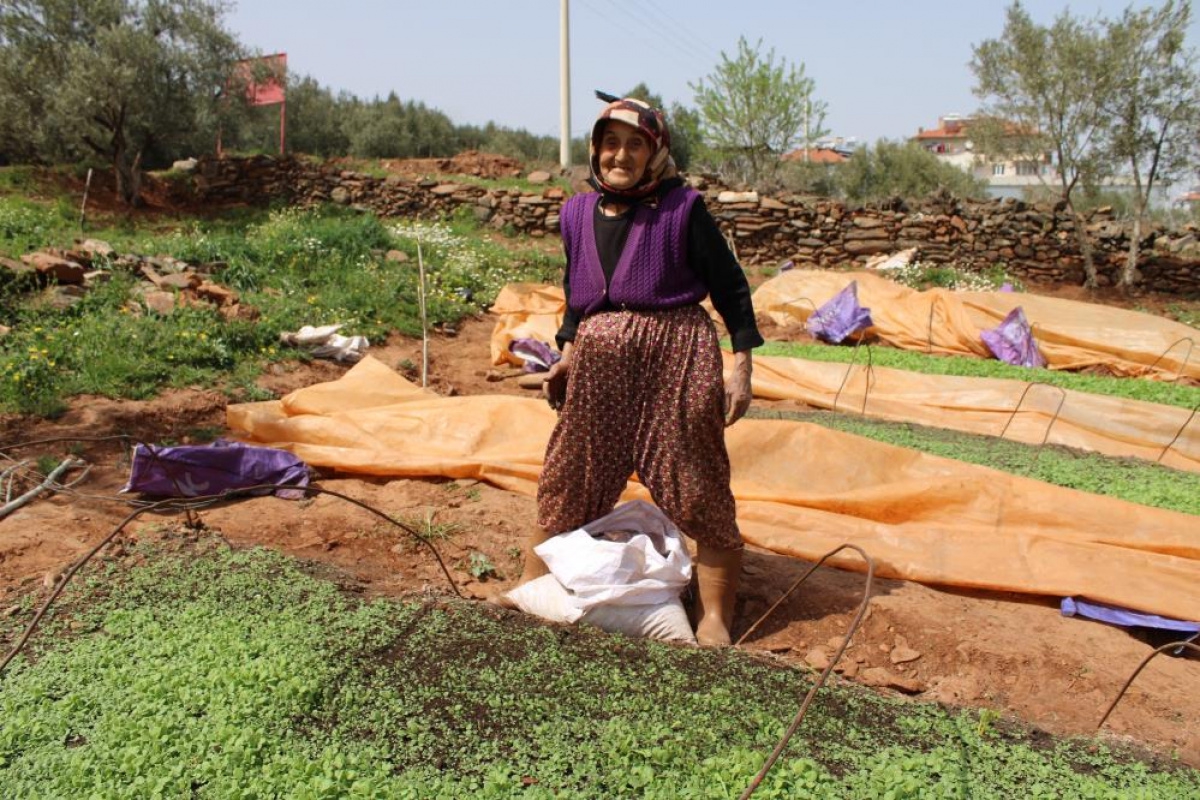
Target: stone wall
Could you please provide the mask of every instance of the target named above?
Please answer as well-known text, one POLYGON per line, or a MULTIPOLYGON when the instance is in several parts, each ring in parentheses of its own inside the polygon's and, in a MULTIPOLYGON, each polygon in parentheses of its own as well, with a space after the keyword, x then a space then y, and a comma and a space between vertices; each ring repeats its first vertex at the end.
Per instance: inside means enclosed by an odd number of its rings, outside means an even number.
MULTIPOLYGON (((969 201, 943 195, 910 207, 901 202, 854 209, 832 200, 792 196, 768 197, 752 192, 732 192, 695 177, 691 183, 704 193, 705 201, 744 265, 774 266, 790 260, 798 267, 845 267, 877 255, 915 247, 918 261, 977 270, 998 266, 1028 283, 1083 283, 1082 259, 1075 243, 1071 218, 1064 209, 1009 200, 969 201)), ((260 202, 280 197, 300 205, 331 202, 354 206, 383 215, 435 219, 466 207, 481 223, 538 237, 557 234, 563 190, 552 186, 540 191, 486 188, 477 184, 372 176, 293 158, 258 157, 245 159, 201 160, 194 175, 194 190, 201 200, 211 202, 260 202)), ((1140 288, 1179 296, 1200 296, 1200 233, 1192 226, 1176 232, 1150 227, 1142 240, 1140 288)), ((1092 213, 1087 222, 1102 285, 1114 283, 1128 250, 1128 230, 1107 212, 1092 213)))

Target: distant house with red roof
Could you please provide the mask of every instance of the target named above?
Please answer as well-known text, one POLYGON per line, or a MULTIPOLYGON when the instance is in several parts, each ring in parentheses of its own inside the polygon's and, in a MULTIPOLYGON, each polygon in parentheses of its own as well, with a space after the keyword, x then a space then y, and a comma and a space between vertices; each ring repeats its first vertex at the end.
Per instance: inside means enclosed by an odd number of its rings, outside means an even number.
POLYGON ((822 147, 814 147, 806 149, 802 148, 790 152, 782 156, 782 160, 822 164, 840 164, 849 160, 849 155, 832 148, 822 147))
MULTIPOLYGON (((921 129, 912 139, 941 160, 956 166, 986 182, 990 196, 998 198, 1012 197, 1022 199, 1045 184, 1053 185, 1059 181, 1048 152, 1027 159, 1005 160, 988 158, 976 152, 969 132, 974 119, 950 113, 940 118, 937 127, 929 130, 921 129)), ((1014 126, 1012 136, 1021 135, 1014 126)))
POLYGON ((1195 206, 1200 205, 1200 187, 1194 187, 1186 193, 1178 197, 1174 202, 1179 205, 1186 206, 1195 206))

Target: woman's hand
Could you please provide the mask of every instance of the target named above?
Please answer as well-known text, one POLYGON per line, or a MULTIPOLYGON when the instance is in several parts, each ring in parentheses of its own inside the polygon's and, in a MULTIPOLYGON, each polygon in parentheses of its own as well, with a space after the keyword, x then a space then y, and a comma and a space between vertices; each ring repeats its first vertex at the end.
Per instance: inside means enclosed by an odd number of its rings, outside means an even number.
POLYGON ((543 393, 552 409, 559 411, 565 403, 567 387, 571 364, 572 343, 568 342, 564 346, 561 359, 550 367, 543 380, 543 393))
POLYGON ((747 350, 735 353, 735 363, 732 373, 725 384, 725 425, 728 427, 744 416, 751 403, 752 393, 751 383, 752 367, 751 351, 747 350))

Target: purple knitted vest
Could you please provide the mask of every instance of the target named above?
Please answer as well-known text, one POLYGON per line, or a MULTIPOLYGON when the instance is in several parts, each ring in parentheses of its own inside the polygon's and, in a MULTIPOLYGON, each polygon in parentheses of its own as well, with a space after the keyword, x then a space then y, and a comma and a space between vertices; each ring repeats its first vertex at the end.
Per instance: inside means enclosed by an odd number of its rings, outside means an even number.
POLYGON ((682 185, 660 197, 657 208, 637 204, 626 242, 608 287, 595 243, 594 216, 600 197, 598 193, 577 194, 564 204, 561 214, 561 230, 570 265, 570 307, 584 317, 609 305, 618 308, 647 309, 669 309, 700 302, 708 295, 708 289, 687 264, 687 240, 689 215, 699 193, 682 185))

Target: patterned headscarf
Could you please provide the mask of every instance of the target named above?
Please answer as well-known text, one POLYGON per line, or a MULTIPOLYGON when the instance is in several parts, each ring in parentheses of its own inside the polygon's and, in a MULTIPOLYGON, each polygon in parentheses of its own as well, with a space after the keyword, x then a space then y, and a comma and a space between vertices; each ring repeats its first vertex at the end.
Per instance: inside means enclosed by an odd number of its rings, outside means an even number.
POLYGON ((670 134, 662 113, 641 100, 629 98, 612 101, 602 110, 593 126, 589 146, 589 158, 592 181, 605 196, 618 200, 633 201, 645 198, 655 193, 663 180, 677 175, 675 165, 670 155, 670 134), (618 189, 604 182, 601 177, 599 165, 599 153, 605 127, 609 120, 615 120, 636 127, 648 140, 652 151, 643 175, 635 186, 624 189, 618 189))

